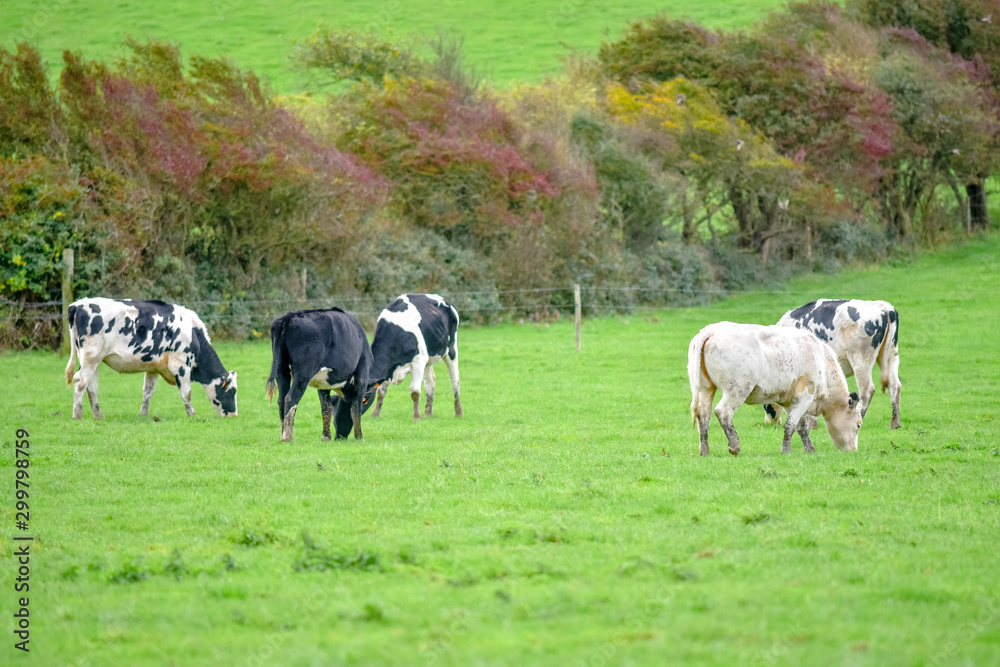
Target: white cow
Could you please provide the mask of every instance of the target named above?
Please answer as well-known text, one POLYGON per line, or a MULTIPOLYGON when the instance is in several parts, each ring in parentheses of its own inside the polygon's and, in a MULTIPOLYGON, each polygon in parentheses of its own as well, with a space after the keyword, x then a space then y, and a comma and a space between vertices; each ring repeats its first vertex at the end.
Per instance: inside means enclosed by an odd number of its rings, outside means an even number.
POLYGON ((105 298, 84 298, 69 305, 71 356, 65 372, 67 383, 74 386, 73 419, 81 419, 83 394, 87 392, 94 418, 104 419, 97 400, 99 366, 102 361, 119 373, 145 372, 141 416, 148 415, 148 406, 160 375, 171 385, 176 384, 189 415, 195 415, 190 399, 192 381, 202 383, 211 402, 221 416, 236 416, 237 373, 225 369, 211 345, 207 330, 196 313, 184 307, 159 301, 116 300, 105 298), (73 374, 78 353, 80 360, 80 370, 73 374))
POLYGON ((842 451, 856 451, 858 432, 863 422, 858 394, 849 393, 846 379, 832 350, 808 331, 783 327, 721 322, 704 327, 691 341, 688 358, 688 372, 692 394, 691 413, 700 435, 700 454, 709 455, 708 433, 714 396, 718 387, 723 395, 714 411, 727 436, 731 455, 739 455, 739 440, 732 421, 734 412, 744 403, 781 405, 790 413, 785 424, 781 453, 789 453, 792 432, 798 430, 806 452, 815 452, 808 433, 807 416, 822 415, 835 446, 842 451))
MULTIPOLYGON (((784 313, 777 325, 808 330, 832 348, 846 377, 855 376, 862 407, 862 416, 866 414, 875 392, 875 386, 871 379, 874 365, 879 364, 882 392, 888 390, 892 406, 891 429, 900 428, 899 411, 901 387, 898 371, 899 367, 898 338, 899 315, 895 308, 887 301, 877 301, 820 299, 784 313)), ((780 409, 765 405, 768 421, 780 419, 780 409)))

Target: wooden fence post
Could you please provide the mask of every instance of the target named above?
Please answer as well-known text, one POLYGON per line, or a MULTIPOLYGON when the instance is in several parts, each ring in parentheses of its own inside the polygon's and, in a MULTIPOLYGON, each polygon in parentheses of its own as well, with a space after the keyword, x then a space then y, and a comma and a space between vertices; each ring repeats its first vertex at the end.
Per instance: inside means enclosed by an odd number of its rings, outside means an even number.
POLYGON ((812 237, 811 224, 807 222, 806 229, 806 258, 808 266, 810 271, 812 270, 812 237))
POLYGON ((62 285, 62 328, 63 332, 61 349, 63 353, 68 354, 70 351, 70 333, 68 309, 70 304, 73 300, 72 289, 72 282, 74 270, 74 250, 70 248, 63 249, 63 263, 64 267, 62 285))
POLYGON ((581 346, 581 337, 580 333, 581 327, 581 293, 579 284, 574 284, 575 320, 575 335, 576 351, 580 352, 581 346))

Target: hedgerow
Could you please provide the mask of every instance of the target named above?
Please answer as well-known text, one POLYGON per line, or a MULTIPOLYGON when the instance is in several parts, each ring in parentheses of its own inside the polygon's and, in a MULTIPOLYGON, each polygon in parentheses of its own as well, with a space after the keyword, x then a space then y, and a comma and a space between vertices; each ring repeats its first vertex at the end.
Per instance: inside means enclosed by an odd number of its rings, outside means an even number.
POLYGON ((0 53, 0 297, 8 310, 1 345, 15 348, 56 342, 57 321, 26 318, 36 304, 59 301, 64 249, 76 250, 75 293, 213 303, 212 327, 225 336, 263 335, 267 317, 300 303, 354 305, 368 313, 404 290, 442 291, 479 321, 564 303, 574 282, 605 290, 593 305, 623 307, 698 302, 721 288, 748 287, 805 270, 831 270, 846 262, 876 262, 901 244, 937 243, 988 224, 985 183, 998 164, 1000 32, 980 16, 989 4, 975 0, 920 5, 859 1, 847 6, 818 0, 791 4, 750 33, 716 33, 663 16, 637 21, 592 58, 574 57, 561 77, 504 91, 492 90, 461 63, 460 45, 439 36, 429 48, 361 33, 321 30, 297 42, 292 60, 326 86, 303 98, 277 99, 256 76, 221 58, 183 57, 175 44, 126 40, 124 56, 105 63, 66 51, 60 81, 49 81, 36 48, 26 43, 0 53))

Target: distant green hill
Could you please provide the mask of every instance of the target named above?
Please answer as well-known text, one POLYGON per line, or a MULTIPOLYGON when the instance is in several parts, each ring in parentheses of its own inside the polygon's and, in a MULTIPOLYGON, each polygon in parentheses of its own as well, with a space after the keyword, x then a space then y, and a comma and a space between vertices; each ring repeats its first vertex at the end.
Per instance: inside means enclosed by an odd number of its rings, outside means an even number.
POLYGON ((472 2, 457 0, 359 0, 353 1, 292 0, 284 2, 257 0, 113 0, 98 3, 87 0, 53 0, 47 3, 7 0, 0 11, 0 45, 8 49, 25 39, 39 46, 54 73, 61 67, 63 49, 82 50, 87 58, 103 59, 119 53, 123 36, 164 39, 179 43, 185 52, 213 56, 222 55, 270 80, 274 90, 283 93, 301 92, 306 80, 288 68, 292 40, 306 36, 322 23, 336 29, 380 30, 389 36, 431 34, 438 28, 464 35, 468 61, 489 79, 502 86, 521 81, 537 81, 561 68, 560 56, 572 49, 594 52, 607 33, 616 38, 630 20, 662 12, 712 28, 735 29, 751 25, 769 11, 784 6, 783 0, 745 0, 741 2, 678 0, 665 2, 653 0, 513 0, 502 3, 472 2))

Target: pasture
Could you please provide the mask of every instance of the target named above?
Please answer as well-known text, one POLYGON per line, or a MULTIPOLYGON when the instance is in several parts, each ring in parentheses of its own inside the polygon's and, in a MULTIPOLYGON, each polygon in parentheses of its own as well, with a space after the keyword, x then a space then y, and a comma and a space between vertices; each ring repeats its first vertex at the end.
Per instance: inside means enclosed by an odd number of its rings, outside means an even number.
POLYGON ((147 418, 138 418, 142 379, 101 370, 100 397, 107 421, 70 421, 71 393, 63 379, 66 357, 45 353, 0 356, 5 395, 0 468, 2 481, 3 663, 60 665, 557 664, 997 664, 1000 660, 1000 577, 995 566, 1000 528, 1000 354, 994 340, 1000 321, 1000 239, 995 235, 890 266, 795 280, 786 292, 738 295, 707 307, 586 319, 581 353, 574 352, 572 323, 461 329, 459 336, 464 418, 455 420, 442 364, 434 419, 413 423, 406 387, 391 388, 380 419, 364 418, 365 441, 321 442, 319 404, 312 389, 299 407, 294 444, 280 443, 277 410, 262 398, 271 359, 268 343, 215 345, 225 365, 239 372, 239 418, 217 418, 200 387, 193 391, 198 417, 189 419, 175 390, 161 382, 147 418), (824 429, 814 433, 817 454, 806 456, 796 435, 791 455, 779 454, 781 435, 753 405, 735 415, 744 453, 733 459, 713 417, 710 458, 699 458, 685 367, 687 341, 705 323, 723 320, 773 322, 788 308, 824 295, 889 299, 899 309, 903 428, 890 433, 888 397, 876 394, 854 455, 836 451, 824 429), (31 654, 13 650, 14 432, 25 427, 31 439, 31 654))
POLYGON ((560 58, 572 49, 594 53, 606 34, 616 38, 630 21, 662 11, 714 29, 736 29, 747 27, 771 10, 784 6, 782 0, 748 0, 740 3, 700 2, 693 0, 610 2, 588 2, 584 0, 517 0, 505 3, 470 3, 457 0, 434 1, 364 0, 358 2, 299 0, 280 4, 261 0, 193 0, 163 1, 122 0, 114 3, 93 3, 82 0, 59 0, 41 5, 23 0, 12 0, 3 6, 0 23, 0 45, 9 49, 25 39, 38 46, 54 74, 61 69, 63 49, 82 50, 87 58, 104 60, 121 53, 120 46, 126 34, 141 39, 164 39, 180 44, 186 54, 229 57, 241 68, 253 70, 282 94, 302 93, 307 79, 289 68, 288 55, 293 50, 292 41, 309 35, 322 23, 336 30, 355 29, 377 32, 389 38, 433 35, 438 28, 464 37, 468 62, 489 80, 503 86, 525 81, 536 82, 561 70, 560 58))

